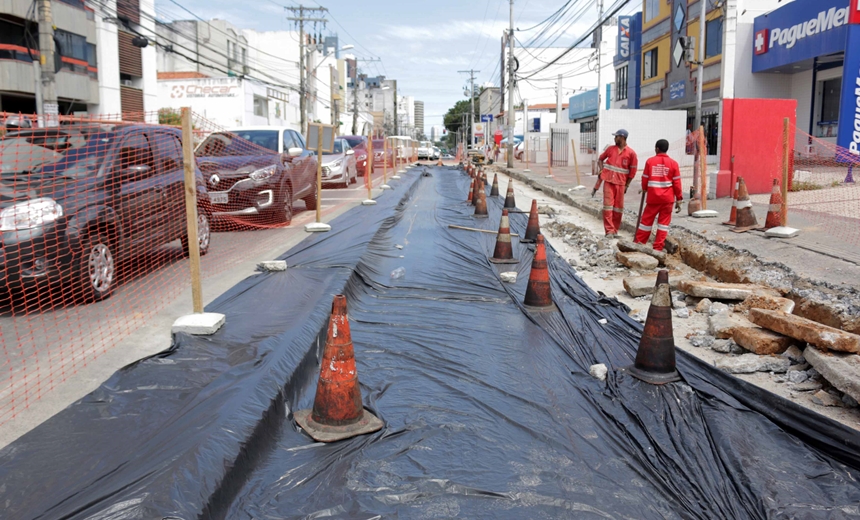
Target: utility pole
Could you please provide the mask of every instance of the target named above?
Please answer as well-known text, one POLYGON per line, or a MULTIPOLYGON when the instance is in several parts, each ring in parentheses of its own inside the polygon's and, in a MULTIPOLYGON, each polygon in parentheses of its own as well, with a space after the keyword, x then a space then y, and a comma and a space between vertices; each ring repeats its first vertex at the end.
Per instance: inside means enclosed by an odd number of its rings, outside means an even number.
POLYGON ((394 86, 393 90, 394 106, 394 135, 399 135, 399 127, 398 112, 397 89, 397 80, 393 80, 394 86))
MULTIPOLYGON (((360 71, 358 68, 358 61, 371 62, 381 62, 381 58, 355 58, 355 78, 353 82, 353 112, 352 135, 357 135, 358 98, 358 90, 360 83, 360 71)), ((384 125, 384 115, 383 117, 383 127, 384 125)))
POLYGON ((479 73, 480 71, 469 69, 471 70, 459 71, 457 72, 462 73, 470 73, 470 120, 469 127, 470 145, 473 145, 475 136, 474 133, 474 116, 475 112, 474 107, 474 102, 475 92, 474 87, 475 73, 479 73))
POLYGON ((562 73, 558 75, 557 91, 556 114, 556 123, 558 124, 562 123, 562 110, 563 104, 562 100, 563 92, 563 78, 562 73))
POLYGON ((598 116, 595 121, 596 139, 596 146, 599 148, 600 131, 600 113, 602 96, 602 73, 602 56, 604 4, 603 0, 599 0, 598 5, 598 34, 597 61, 598 83, 597 89, 598 109, 598 116))
POLYGON ((697 88, 696 109, 694 131, 700 129, 702 118, 702 112, 703 78, 705 55, 705 35, 707 2, 700 0, 699 46, 697 76, 697 88))
MULTIPOLYGON (((299 27, 300 36, 299 40, 300 48, 300 105, 301 131, 305 136, 307 133, 307 111, 309 72, 310 67, 306 60, 306 52, 309 54, 310 50, 306 51, 305 31, 305 22, 321 23, 323 26, 327 23, 327 19, 322 17, 309 17, 308 14, 315 14, 324 15, 328 10, 323 7, 308 7, 301 5, 295 6, 284 7, 294 14, 286 20, 296 22, 299 27)), ((43 2, 51 0, 39 0, 43 2)))
POLYGON ((506 116, 508 129, 507 156, 507 168, 514 168, 514 123, 515 119, 514 112, 514 65, 515 61, 514 54, 514 19, 513 12, 514 0, 509 0, 509 23, 508 46, 509 50, 508 73, 508 108, 506 112, 506 116))
POLYGON ((51 0, 38 0, 38 24, 39 28, 40 70, 41 104, 36 108, 40 118, 40 126, 58 126, 59 107, 58 106, 55 85, 55 75, 54 36, 51 4, 51 0))

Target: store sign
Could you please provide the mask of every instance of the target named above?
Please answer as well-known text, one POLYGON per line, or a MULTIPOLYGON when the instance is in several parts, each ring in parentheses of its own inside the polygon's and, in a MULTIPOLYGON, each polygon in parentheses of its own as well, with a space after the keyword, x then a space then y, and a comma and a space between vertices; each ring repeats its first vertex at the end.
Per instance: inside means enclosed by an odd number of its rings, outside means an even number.
POLYGON ((617 47, 618 51, 617 55, 620 61, 623 61, 629 59, 631 42, 631 24, 632 16, 620 16, 618 19, 619 26, 618 31, 618 38, 617 47))
POLYGON ((481 122, 490 123, 488 122, 493 122, 494 116, 491 114, 485 114, 481 115, 481 122))
POLYGON ((685 97, 685 93, 686 81, 682 80, 677 82, 670 84, 670 99, 672 100, 681 99, 685 97))
POLYGON ((752 72, 760 72, 820 56, 843 51, 846 29, 853 6, 848 6, 848 0, 820 0, 816 1, 795 1, 754 20, 752 72))
POLYGON ((860 24, 860 0, 852 0, 849 13, 849 17, 848 24, 860 24))
POLYGON ((238 85, 217 84, 211 85, 195 83, 188 83, 186 84, 179 84, 171 86, 171 92, 170 97, 175 99, 188 98, 225 98, 238 96, 238 85))
POLYGON ((576 119, 597 115, 598 109, 598 92, 596 88, 591 90, 578 94, 569 98, 569 120, 573 121, 576 119))
POLYGON ((846 43, 842 84, 842 92, 840 102, 840 113, 837 140, 839 146, 846 149, 854 156, 860 156, 860 24, 850 25, 846 43))

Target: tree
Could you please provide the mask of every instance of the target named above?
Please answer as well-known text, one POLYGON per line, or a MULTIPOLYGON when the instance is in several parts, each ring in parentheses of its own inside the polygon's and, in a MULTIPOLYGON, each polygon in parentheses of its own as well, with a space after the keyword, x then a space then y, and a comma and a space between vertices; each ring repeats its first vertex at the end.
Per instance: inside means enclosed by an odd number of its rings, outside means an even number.
MULTIPOLYGON (((443 122, 447 130, 454 133, 460 131, 464 121, 463 116, 466 115, 466 121, 468 124, 468 116, 470 108, 470 103, 468 99, 459 101, 451 108, 447 112, 444 117, 443 122)), ((475 117, 477 120, 480 113, 479 98, 477 96, 474 101, 475 117)))

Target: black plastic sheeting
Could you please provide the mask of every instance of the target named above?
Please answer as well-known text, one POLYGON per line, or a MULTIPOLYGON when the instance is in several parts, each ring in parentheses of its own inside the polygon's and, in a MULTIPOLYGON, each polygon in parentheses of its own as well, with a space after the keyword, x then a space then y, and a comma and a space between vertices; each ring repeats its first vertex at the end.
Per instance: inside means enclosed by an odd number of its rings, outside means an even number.
MULTIPOLYGON (((658 387, 641 383, 619 369, 632 363, 642 326, 629 318, 623 305, 589 289, 551 248, 547 251, 557 312, 530 313, 521 306, 534 247, 513 243, 518 266, 489 264, 495 236, 447 228, 449 223, 493 230, 498 224, 502 199, 489 199, 490 219, 476 220, 464 201, 469 179, 456 169, 412 169, 376 206, 357 208, 334 220, 332 234, 311 236, 283 257, 290 266, 287 272, 252 275, 206 309, 227 314, 227 325, 212 337, 177 336, 171 350, 123 369, 98 389, 0 452, 0 501, 3 518, 536 518, 852 518, 860 516, 860 438, 855 431, 723 373, 679 351, 679 369, 686 381, 658 387), (312 406, 321 345, 333 294, 346 293, 365 406, 387 423, 383 431, 333 444, 316 444, 296 427, 288 411, 312 406), (611 367, 605 383, 588 376, 588 367, 599 362, 611 367), (517 284, 501 284, 499 272, 518 270, 517 284), (407 270, 403 278, 390 277, 399 266, 407 270)), ((512 217, 513 231, 524 231, 526 215, 512 217)))

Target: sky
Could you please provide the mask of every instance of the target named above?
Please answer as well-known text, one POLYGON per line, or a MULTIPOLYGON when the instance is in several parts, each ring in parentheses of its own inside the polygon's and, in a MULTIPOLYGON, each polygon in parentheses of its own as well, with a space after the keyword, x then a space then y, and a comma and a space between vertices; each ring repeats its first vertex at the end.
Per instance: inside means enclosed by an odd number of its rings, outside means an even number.
MULTIPOLYGON (((342 0, 303 0, 308 7, 325 6, 329 11, 325 34, 337 33, 341 45, 353 44, 355 48, 347 52, 361 58, 381 58, 381 63, 368 63, 359 66, 362 72, 372 75, 381 74, 398 81, 398 94, 411 96, 425 102, 425 130, 428 134, 432 125, 441 125, 445 112, 459 100, 467 99, 463 92, 470 76, 457 71, 476 69, 476 86, 490 82, 498 85, 501 37, 509 22, 509 2, 505 0, 440 0, 433 3, 387 0, 357 2, 342 0)), ((297 4, 280 0, 237 1, 233 0, 156 0, 156 11, 160 19, 187 19, 191 17, 180 6, 205 19, 226 19, 237 27, 259 30, 292 30, 294 25, 285 19, 290 15, 283 7, 297 4)), ((570 4, 570 22, 555 24, 539 43, 566 46, 585 33, 597 17, 596 0, 514 0, 515 28, 526 29, 539 23, 563 6, 570 4)), ((518 40, 527 41, 545 26, 533 30, 516 32, 518 40)), ((262 49, 275 54, 277 49, 262 49)))

